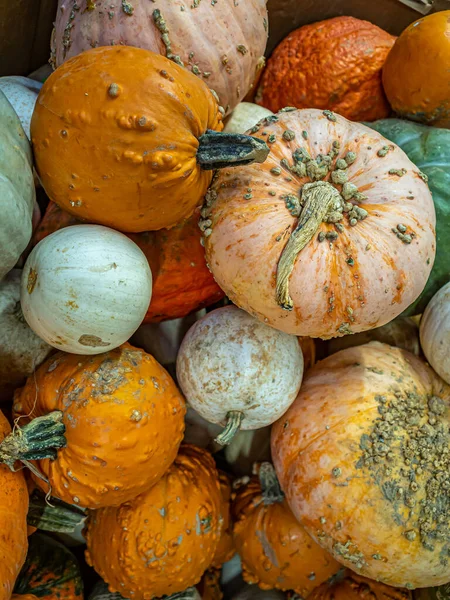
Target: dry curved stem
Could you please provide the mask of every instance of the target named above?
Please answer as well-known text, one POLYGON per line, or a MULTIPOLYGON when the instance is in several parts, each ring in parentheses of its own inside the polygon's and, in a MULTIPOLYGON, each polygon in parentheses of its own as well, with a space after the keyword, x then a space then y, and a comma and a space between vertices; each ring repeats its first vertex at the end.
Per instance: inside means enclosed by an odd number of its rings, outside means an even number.
POLYGON ((240 428, 244 415, 241 411, 229 411, 226 416, 227 420, 226 426, 222 432, 216 437, 214 441, 220 445, 224 446, 230 444, 233 438, 240 428))
POLYGON ((281 488, 274 468, 272 464, 268 462, 262 462, 259 468, 258 474, 261 487, 264 505, 267 505, 282 502, 284 498, 284 494, 281 488))
POLYGON ((249 164, 254 162, 263 163, 266 159, 270 151, 266 143, 261 139, 243 134, 218 132, 213 130, 208 130, 198 139, 199 145, 197 152, 197 161, 203 170, 212 170, 249 164))
POLYGON ((292 310, 293 304, 289 291, 289 281, 298 255, 314 236, 320 224, 328 212, 332 211, 342 205, 342 198, 338 190, 329 183, 321 181, 305 184, 302 189, 302 199, 303 207, 299 217, 297 225, 291 234, 278 262, 276 288, 276 300, 279 306, 286 310, 292 310))

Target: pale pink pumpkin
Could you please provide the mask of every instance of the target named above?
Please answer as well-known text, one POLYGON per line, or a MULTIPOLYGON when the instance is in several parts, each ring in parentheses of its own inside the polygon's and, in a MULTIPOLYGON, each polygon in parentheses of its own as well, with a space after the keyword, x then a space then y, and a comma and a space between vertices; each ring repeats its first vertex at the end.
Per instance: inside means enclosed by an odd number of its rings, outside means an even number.
POLYGON ((165 55, 181 64, 204 80, 219 96, 220 103, 228 113, 241 101, 257 80, 259 74, 264 65, 264 55, 268 34, 268 18, 265 0, 59 0, 52 41, 52 62, 54 67, 61 65, 65 60, 93 47, 117 44, 139 47, 165 55))
POLYGON ((222 171, 208 193, 202 213, 207 261, 218 284, 235 304, 277 329, 300 336, 329 338, 372 329, 391 321, 419 296, 427 280, 435 257, 435 213, 432 198, 424 177, 402 150, 369 128, 329 112, 313 109, 289 110, 267 118, 250 131, 270 144, 271 151, 265 163, 222 171))

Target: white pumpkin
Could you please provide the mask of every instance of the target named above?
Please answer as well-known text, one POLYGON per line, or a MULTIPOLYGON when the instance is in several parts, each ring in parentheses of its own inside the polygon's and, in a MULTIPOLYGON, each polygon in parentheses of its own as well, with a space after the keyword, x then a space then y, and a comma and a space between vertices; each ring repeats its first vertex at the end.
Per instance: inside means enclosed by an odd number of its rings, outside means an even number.
POLYGON ((231 114, 225 121, 224 132, 231 133, 244 133, 250 129, 262 119, 274 114, 269 110, 259 105, 247 102, 242 102, 236 106, 236 107, 231 114))
POLYGON ((257 429, 269 425, 282 416, 296 397, 301 384, 303 373, 303 358, 301 349, 296 337, 269 327, 235 306, 228 306, 212 311, 193 325, 184 338, 177 359, 177 379, 186 399, 195 410, 208 421, 227 427, 215 440, 222 445, 228 444, 239 428, 246 430, 257 429))
POLYGON ((40 337, 58 349, 77 354, 96 354, 110 350, 127 341, 140 325, 148 309, 152 290, 152 275, 146 257, 137 245, 123 234, 108 228, 96 225, 75 225, 55 232, 42 240, 29 255, 23 271, 21 290, 21 302, 24 315, 29 325, 40 337))
POLYGON ((420 322, 420 339, 423 351, 428 362, 438 374, 448 383, 450 383, 450 281, 438 291, 433 297, 427 306, 420 322))
POLYGON ((6 76, 0 78, 0 88, 10 102, 19 118, 23 128, 29 140, 31 140, 30 131, 30 123, 36 101, 40 90, 43 84, 39 82, 29 78, 21 76, 6 76))
POLYGON ((52 350, 51 346, 38 337, 27 324, 23 316, 20 304, 20 285, 22 270, 12 269, 0 283, 0 401, 11 400, 15 389, 24 384, 25 380, 45 359, 52 350))
POLYGON ((4 94, 0 89, 0 280, 13 268, 30 241, 32 230, 32 217, 35 200, 35 189, 33 180, 31 147, 17 115, 4 94))

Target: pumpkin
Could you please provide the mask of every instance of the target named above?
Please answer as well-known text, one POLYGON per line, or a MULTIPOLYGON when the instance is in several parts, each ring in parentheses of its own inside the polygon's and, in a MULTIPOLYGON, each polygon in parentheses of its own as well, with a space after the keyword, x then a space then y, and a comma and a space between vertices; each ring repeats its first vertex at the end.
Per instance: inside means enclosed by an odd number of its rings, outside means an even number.
POLYGON ((32 115, 38 94, 42 86, 42 84, 29 78, 20 76, 6 76, 0 78, 0 89, 5 95, 11 104, 20 120, 22 127, 30 141, 30 124, 32 115))
POLYGON ((258 121, 271 115, 273 115, 273 113, 267 109, 251 102, 241 102, 233 111, 229 117, 228 116, 224 123, 224 132, 237 133, 244 133, 252 128, 258 121))
POLYGON ((450 131, 418 124, 398 119, 384 119, 368 125, 375 129, 385 137, 401 147, 412 161, 428 178, 428 183, 433 198, 436 214, 436 256, 431 273, 424 290, 417 300, 405 310, 404 314, 409 316, 421 314, 432 297, 442 286, 450 280, 450 269, 447 257, 450 250, 448 243, 450 236, 450 198, 448 192, 450 188, 450 131))
POLYGON ((222 504, 221 512, 222 518, 222 524, 221 533, 218 546, 214 555, 211 567, 219 568, 226 562, 232 558, 236 551, 234 545, 232 531, 232 524, 230 514, 231 484, 231 477, 223 471, 218 471, 222 504))
POLYGON ((265 590, 275 588, 286 591, 293 589, 305 598, 313 589, 338 571, 340 566, 330 555, 311 539, 294 517, 285 500, 272 465, 267 462, 259 466, 258 475, 250 479, 244 478, 243 482, 236 482, 233 487, 237 490, 233 495, 232 512, 234 522, 233 533, 236 547, 242 559, 244 580, 265 590))
MULTIPOLYGON (((25 560, 27 551, 27 526, 26 517, 28 509, 28 491, 23 473, 19 471, 12 471, 3 463, 0 467, 0 525, 2 533, 2 543, 0 549, 0 600, 10 600, 14 583, 25 560)), ((2 458, 5 449, 3 441, 12 430, 5 416, 0 412, 0 454, 2 458)))
POLYGON ((449 351, 450 329, 450 281, 438 291, 432 299, 425 310, 420 323, 420 340, 426 359, 436 372, 448 383, 450 383, 450 362, 449 351))
POLYGON ((29 539, 29 548, 26 561, 15 584, 14 593, 19 594, 34 594, 41 600, 83 600, 83 583, 78 562, 74 555, 61 543, 48 536, 38 532, 29 539))
MULTIPOLYGON (((89 600, 121 600, 124 598, 117 592, 110 592, 106 583, 102 581, 97 581, 89 596, 89 600)), ((202 598, 196 589, 191 587, 183 592, 169 596, 165 596, 163 600, 202 600, 202 598)), ((220 600, 220 598, 216 598, 215 600, 220 600)))
POLYGON ((421 354, 418 325, 410 317, 398 317, 384 326, 360 333, 346 336, 329 340, 327 344, 327 353, 332 354, 346 348, 362 345, 372 341, 377 341, 381 342, 404 349, 418 356, 421 354))
POLYGON ((289 34, 276 48, 267 63, 256 98, 258 103, 274 112, 286 107, 329 109, 351 120, 372 120, 387 117, 390 111, 382 86, 381 71, 387 56, 396 38, 369 22, 348 16, 341 16, 303 26, 289 34))
POLYGON ((0 88, 0 194, 1 202, 0 253, 1 257, 0 272, 0 280, 12 269, 29 243, 32 232, 32 217, 35 199, 35 191, 32 167, 32 154, 30 144, 22 127, 18 116, 0 88))
POLYGON ((179 592, 199 582, 218 546, 221 528, 221 500, 218 476, 213 459, 209 453, 195 446, 184 445, 172 465, 159 482, 149 489, 120 507, 101 508, 89 516, 86 534, 87 544, 86 560, 108 584, 110 591, 119 591, 124 597, 143 600, 179 592), (104 540, 108 540, 107 548, 104 540))
POLYGON ((298 396, 289 410, 272 428, 272 456, 280 483, 292 511, 311 536, 337 560, 360 575, 397 587, 411 589, 442 584, 450 580, 450 566, 445 555, 450 540, 449 479, 447 464, 450 460, 449 409, 450 387, 419 358, 404 350, 375 342, 366 345, 345 349, 319 362, 307 373, 298 396))
POLYGON ((199 584, 196 586, 200 594, 200 598, 203 600, 223 600, 223 595, 220 584, 221 569, 209 568, 204 574, 199 584))
POLYGON ((177 380, 189 404, 206 420, 224 426, 224 430, 216 439, 217 443, 227 445, 239 429, 257 429, 271 424, 285 412, 295 398, 301 383, 303 374, 303 359, 300 347, 296 338, 270 328, 234 306, 227 306, 212 311, 192 326, 183 340, 177 359, 177 380))
POLYGON ((437 12, 421 18, 408 26, 397 39, 385 62, 383 69, 383 85, 388 99, 394 111, 403 117, 431 125, 442 127, 450 127, 450 102, 448 91, 450 80, 448 65, 450 58, 450 43, 448 37, 448 22, 450 10, 437 12))
MULTIPOLYGON (((366 600, 370 598, 372 600, 411 600, 411 592, 405 590, 393 588, 384 584, 362 577, 349 570, 346 570, 337 577, 328 582, 324 583, 315 589, 308 598, 308 600, 366 600)), ((291 600, 296 600, 294 595, 291 600)))
POLYGON ((257 430, 243 431, 238 431, 230 443, 225 449, 225 457, 231 471, 236 475, 241 476, 251 474, 254 462, 271 461, 270 446, 270 439, 271 427, 267 426, 257 430))
POLYGON ((222 130, 222 116, 213 95, 198 77, 164 57, 145 50, 124 46, 108 46, 91 49, 67 61, 46 80, 38 97, 31 124, 31 133, 37 173, 49 198, 78 218, 105 225, 127 232, 138 232, 171 227, 191 215, 209 186, 213 169, 264 160, 269 150, 264 142, 239 134, 222 134, 213 130, 222 130))
POLYGON ((294 335, 327 338, 368 330, 389 322, 414 301, 422 291, 432 268, 435 252, 435 214, 431 195, 421 173, 400 149, 377 133, 358 123, 352 123, 329 111, 287 109, 251 129, 271 144, 270 158, 256 169, 252 165, 221 173, 208 192, 203 210, 206 256, 216 281, 232 302, 271 326, 294 335))
MULTIPOLYGON (((52 494, 65 502, 88 508, 119 505, 133 498, 158 481, 173 462, 183 435, 185 406, 183 398, 167 373, 151 356, 126 344, 119 348, 97 356, 66 354, 61 352, 51 357, 37 369, 34 377, 30 377, 22 390, 16 392, 14 406, 15 416, 21 416, 20 425, 32 421, 16 434, 22 445, 13 457, 20 459, 23 452, 31 454, 30 459, 37 458, 36 467, 50 483, 52 494), (53 454, 54 461, 46 458, 52 449, 52 435, 55 428, 51 421, 58 413, 66 430, 65 446, 53 454), (27 439, 26 428, 38 421, 37 417, 44 421, 40 427, 37 423, 34 429, 38 439, 27 439), (42 439, 47 431, 50 439, 42 439)), ((34 475, 35 482, 47 492, 45 481, 34 475)))
POLYGON ((35 333, 52 346, 76 354, 97 354, 114 348, 127 341, 140 325, 149 306, 152 290, 152 274, 145 256, 138 246, 121 233, 99 225, 80 225, 69 227, 55 232, 43 240, 31 251, 23 270, 21 289, 21 307, 26 320, 35 333))
POLYGON ((27 376, 31 375, 34 371, 51 352, 52 348, 32 331, 25 321, 20 304, 20 284, 22 272, 17 269, 12 269, 0 283, 0 401, 10 400, 15 389, 23 385, 27 376))
MULTIPOLYGON (((168 319, 183 317, 200 308, 215 303, 223 297, 223 293, 215 282, 206 264, 204 248, 201 243, 198 227, 199 210, 195 210, 194 214, 187 220, 168 230, 164 229, 157 232, 145 232, 138 234, 129 234, 130 239, 135 242, 144 253, 149 263, 153 277, 152 299, 143 323, 153 323, 168 319)), ((33 237, 34 244, 58 229, 80 223, 76 218, 61 209, 54 203, 50 201, 43 219, 33 237)))

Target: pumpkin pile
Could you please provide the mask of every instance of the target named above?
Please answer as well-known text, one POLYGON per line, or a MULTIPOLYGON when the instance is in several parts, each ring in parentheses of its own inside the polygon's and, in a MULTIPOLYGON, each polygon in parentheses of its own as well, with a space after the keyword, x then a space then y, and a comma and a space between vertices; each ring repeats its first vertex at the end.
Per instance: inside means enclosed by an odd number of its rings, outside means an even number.
POLYGON ((396 36, 367 21, 346 14, 311 23, 307 16, 269 53, 266 48, 272 15, 264 0, 151 0, 58 0, 48 68, 41 81, 19 76, 0 77, 0 480, 2 540, 0 547, 0 600, 246 600, 450 599, 450 271, 447 248, 450 231, 450 112, 448 11, 431 11, 396 36))

